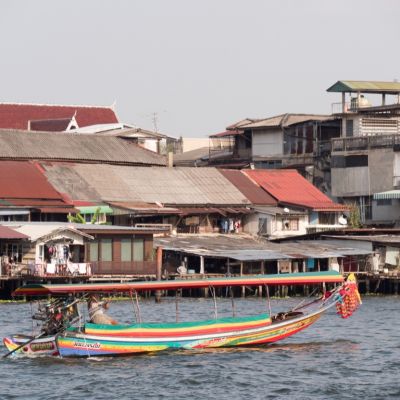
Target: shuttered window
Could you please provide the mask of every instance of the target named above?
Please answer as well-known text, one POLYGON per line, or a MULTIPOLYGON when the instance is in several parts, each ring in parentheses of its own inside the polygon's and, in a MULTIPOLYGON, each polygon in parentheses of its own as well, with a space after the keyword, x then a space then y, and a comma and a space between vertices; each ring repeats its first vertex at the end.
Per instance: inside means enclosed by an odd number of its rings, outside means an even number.
POLYGON ((95 262, 98 261, 98 247, 99 245, 97 241, 93 241, 95 242, 90 242, 89 249, 90 254, 89 258, 91 262, 95 262))
POLYGON ((112 239, 102 239, 101 242, 101 261, 112 261, 112 239))
POLYGON ((136 261, 143 261, 144 259, 144 240, 140 238, 137 238, 133 239, 133 260, 136 261))
POLYGON ((130 238, 124 238, 122 239, 121 240, 121 261, 131 261, 132 259, 132 243, 130 238))

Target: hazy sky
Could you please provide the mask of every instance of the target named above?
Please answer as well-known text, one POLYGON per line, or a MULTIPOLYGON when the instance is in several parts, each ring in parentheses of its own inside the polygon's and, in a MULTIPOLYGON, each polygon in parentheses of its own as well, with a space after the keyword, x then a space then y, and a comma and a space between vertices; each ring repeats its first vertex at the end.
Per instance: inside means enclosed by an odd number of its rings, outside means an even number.
POLYGON ((331 103, 340 101, 340 95, 327 93, 326 89, 338 80, 400 80, 400 0, 278 0, 274 1, 262 0, 140 0, 0 0, 0 47, 1 61, 0 101, 61 104, 111 105, 116 100, 116 109, 121 121, 152 129, 155 112, 159 131, 174 136, 204 136, 224 130, 226 126, 247 117, 262 118, 287 112, 302 113, 331 113, 331 103))

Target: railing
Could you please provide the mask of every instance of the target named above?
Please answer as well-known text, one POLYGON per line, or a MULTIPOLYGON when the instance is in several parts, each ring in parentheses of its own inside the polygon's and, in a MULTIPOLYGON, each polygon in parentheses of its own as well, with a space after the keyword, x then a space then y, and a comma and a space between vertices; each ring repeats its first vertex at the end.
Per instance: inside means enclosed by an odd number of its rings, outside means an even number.
POLYGON ((356 97, 349 102, 345 102, 344 105, 342 102, 338 103, 333 103, 331 104, 332 114, 339 114, 351 112, 357 112, 357 110, 367 107, 372 107, 372 103, 371 105, 367 100, 362 98, 359 101, 356 97))
POLYGON ((167 232, 171 232, 172 230, 172 224, 160 224, 142 223, 138 223, 134 226, 135 228, 144 229, 165 230, 167 232))
POLYGON ((339 151, 366 150, 370 148, 390 148, 400 145, 400 135, 376 135, 372 136, 362 136, 356 137, 338 138, 332 139, 332 152, 339 151))
POLYGON ((25 264, 19 263, 17 264, 3 264, 1 268, 2 274, 3 276, 18 277, 24 276, 29 277, 54 277, 71 276, 69 277, 78 276, 90 276, 92 273, 90 263, 77 263, 57 264, 47 263, 25 264))

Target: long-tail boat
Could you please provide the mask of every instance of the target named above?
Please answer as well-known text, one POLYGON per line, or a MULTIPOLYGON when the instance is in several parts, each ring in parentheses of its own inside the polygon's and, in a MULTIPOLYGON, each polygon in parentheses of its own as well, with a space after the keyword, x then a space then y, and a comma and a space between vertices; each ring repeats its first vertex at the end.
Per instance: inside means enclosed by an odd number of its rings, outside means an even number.
POLYGON ((337 313, 346 318, 352 314, 361 302, 354 276, 349 276, 346 281, 342 275, 334 271, 325 272, 246 276, 211 279, 198 279, 96 284, 61 284, 57 285, 37 284, 29 284, 17 289, 13 294, 20 296, 50 296, 56 299, 42 308, 38 318, 43 320, 43 326, 38 336, 14 335, 3 340, 10 354, 29 355, 58 355, 62 357, 81 357, 135 355, 173 349, 198 349, 262 345, 284 339, 306 328, 319 319, 322 314, 331 307, 336 307, 337 313), (324 291, 321 296, 293 309, 273 315, 272 312, 246 317, 217 318, 203 321, 166 323, 145 323, 139 322, 129 325, 109 325, 86 322, 75 324, 80 317, 76 306, 78 302, 87 300, 90 294, 128 293, 137 297, 137 292, 163 290, 176 290, 188 288, 213 288, 223 287, 254 286, 265 286, 269 298, 269 285, 316 285, 321 283, 334 285, 332 290, 324 291))

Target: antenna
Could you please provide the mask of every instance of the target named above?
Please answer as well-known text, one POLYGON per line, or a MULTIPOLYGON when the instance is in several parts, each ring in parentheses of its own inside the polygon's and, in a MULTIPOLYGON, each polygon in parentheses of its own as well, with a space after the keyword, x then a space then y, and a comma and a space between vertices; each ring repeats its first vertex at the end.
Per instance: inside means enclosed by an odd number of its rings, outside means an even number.
POLYGON ((153 128, 154 132, 158 133, 158 112, 153 112, 152 115, 153 128))

